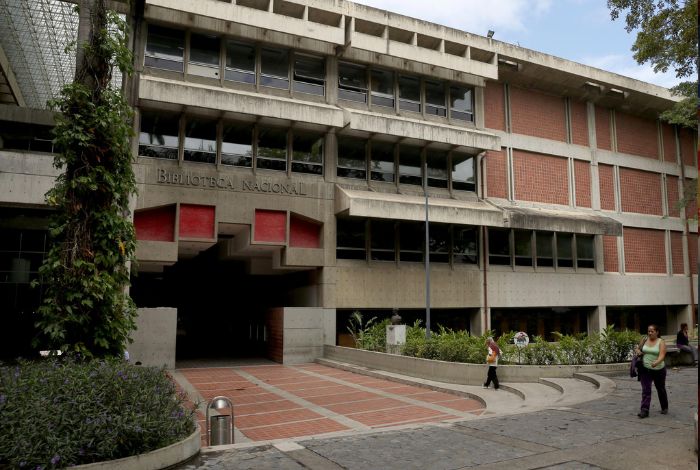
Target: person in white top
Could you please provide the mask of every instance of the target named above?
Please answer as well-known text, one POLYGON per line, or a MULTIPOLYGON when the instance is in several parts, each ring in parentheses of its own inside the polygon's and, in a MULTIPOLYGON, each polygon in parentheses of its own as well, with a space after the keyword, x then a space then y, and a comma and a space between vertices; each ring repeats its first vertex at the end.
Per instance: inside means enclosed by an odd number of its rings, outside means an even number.
POLYGON ((497 344, 491 336, 487 340, 487 348, 488 352, 487 357, 488 370, 486 382, 483 384, 483 388, 488 388, 493 381, 495 391, 499 389, 499 382, 497 374, 498 359, 500 355, 500 350, 497 344))

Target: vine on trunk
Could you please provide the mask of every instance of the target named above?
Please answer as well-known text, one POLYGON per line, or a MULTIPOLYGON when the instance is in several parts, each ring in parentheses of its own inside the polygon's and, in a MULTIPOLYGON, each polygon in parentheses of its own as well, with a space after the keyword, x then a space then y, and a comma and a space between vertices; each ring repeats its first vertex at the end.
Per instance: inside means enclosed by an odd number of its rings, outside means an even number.
POLYGON ((134 261, 135 235, 129 216, 129 198, 136 193, 130 145, 133 114, 120 90, 111 85, 113 71, 118 68, 126 78, 131 72, 132 55, 127 45, 127 25, 116 13, 107 11, 103 0, 82 0, 81 20, 89 20, 89 38, 79 38, 75 81, 62 89, 61 97, 48 103, 57 112, 54 133, 54 143, 57 150, 53 165, 62 171, 54 186, 46 195, 47 204, 57 209, 49 230, 53 243, 39 272, 44 288, 44 301, 38 312, 36 344, 63 351, 80 353, 88 357, 102 357, 122 354, 131 332, 135 327, 135 306, 127 291, 130 279, 129 263, 134 261))

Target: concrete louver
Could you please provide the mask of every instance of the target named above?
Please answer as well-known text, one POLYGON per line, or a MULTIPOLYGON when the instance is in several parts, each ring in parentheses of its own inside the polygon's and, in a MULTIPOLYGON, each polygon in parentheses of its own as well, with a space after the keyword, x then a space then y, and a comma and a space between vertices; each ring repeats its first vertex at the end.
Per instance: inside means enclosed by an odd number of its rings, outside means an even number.
POLYGON ((521 229, 576 233, 584 234, 622 236, 622 223, 616 220, 592 211, 582 211, 522 207, 506 206, 500 206, 506 218, 506 227, 521 229))

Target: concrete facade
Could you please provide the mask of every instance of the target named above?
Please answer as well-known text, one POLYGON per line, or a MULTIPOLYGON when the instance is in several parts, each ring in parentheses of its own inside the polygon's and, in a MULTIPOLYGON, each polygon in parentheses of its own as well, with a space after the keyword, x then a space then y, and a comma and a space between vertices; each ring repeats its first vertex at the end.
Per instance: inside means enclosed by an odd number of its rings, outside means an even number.
MULTIPOLYGON (((245 351, 262 351, 284 364, 311 360, 346 333, 345 316, 354 309, 389 318, 393 307, 419 315, 426 304, 423 247, 410 251, 408 228, 425 220, 426 196, 420 181, 425 165, 431 165, 427 202, 431 230, 446 230, 431 250, 431 308, 443 311, 448 325, 466 325, 473 333, 525 326, 530 334, 544 335, 557 325, 576 325, 576 331, 597 332, 613 321, 621 329, 663 319, 665 334, 674 333, 680 321, 697 321, 697 221, 676 206, 689 180, 697 179, 697 137, 660 121, 657 117, 677 100, 663 88, 495 40, 346 1, 302 0, 279 2, 268 0, 146 0, 143 11, 133 11, 135 71, 126 89, 136 110, 134 149, 138 196, 134 203, 140 275, 131 289, 139 307, 168 307, 168 354, 143 349, 144 358, 171 366, 175 358, 173 314, 180 324, 204 322, 203 312, 216 312, 233 330, 220 333, 245 351), (346 224, 363 224, 362 241, 344 247, 346 224), (305 61, 319 63, 322 77, 308 82, 305 61), (286 73, 265 57, 287 57, 286 73), (249 153, 231 156, 229 142, 244 146, 249 153), (406 83, 417 83, 412 101, 402 95, 406 83), (349 141, 363 147, 354 164, 349 141), (235 46, 252 52, 245 58, 235 54, 235 46), (302 157, 294 151, 303 144, 310 150, 302 157), (198 286, 188 300, 187 281, 198 286), (322 145, 320 164, 312 151, 322 145), (169 132, 157 123, 172 120, 169 132), (572 321, 575 310, 584 320, 572 321)), ((0 147, 0 207, 39 207, 56 174, 49 154, 0 147)), ((0 108, 1 120, 48 123, 44 115, 27 116, 5 105, 0 108)), ((157 327, 146 322, 136 334, 134 346, 146 344, 157 327)))

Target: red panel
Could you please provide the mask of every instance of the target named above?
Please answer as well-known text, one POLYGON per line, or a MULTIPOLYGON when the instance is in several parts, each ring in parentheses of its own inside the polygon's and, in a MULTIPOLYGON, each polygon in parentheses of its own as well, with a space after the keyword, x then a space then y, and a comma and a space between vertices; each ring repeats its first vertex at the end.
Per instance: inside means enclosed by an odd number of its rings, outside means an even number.
POLYGON ((215 239, 215 207, 213 206, 182 204, 180 205, 179 238, 190 238, 215 239))
POLYGON ((140 210, 135 212, 134 217, 134 224, 137 240, 166 241, 170 242, 174 241, 175 213, 175 205, 159 208, 140 210))
POLYGON ((260 210, 256 209, 255 214, 255 229, 254 240, 258 241, 286 243, 286 212, 280 211, 260 210))
POLYGON ((311 248, 320 248, 320 225, 315 223, 311 222, 292 216, 290 223, 290 246, 294 247, 311 248))

